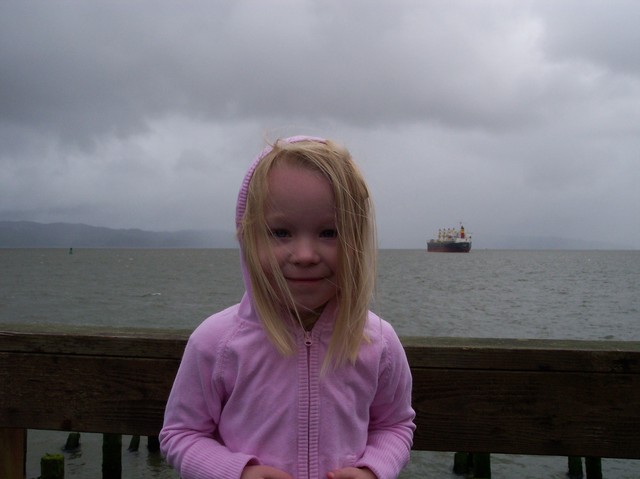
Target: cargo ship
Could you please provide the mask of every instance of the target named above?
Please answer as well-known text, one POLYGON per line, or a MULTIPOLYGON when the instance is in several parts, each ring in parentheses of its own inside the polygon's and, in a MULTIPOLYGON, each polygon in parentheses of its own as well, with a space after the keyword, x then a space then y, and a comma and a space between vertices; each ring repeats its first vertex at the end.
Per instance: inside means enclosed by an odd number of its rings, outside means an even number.
POLYGON ((432 239, 427 242, 427 252, 467 253, 471 250, 471 235, 467 235, 464 228, 461 224, 460 229, 453 228, 443 229, 439 230, 437 239, 432 239))

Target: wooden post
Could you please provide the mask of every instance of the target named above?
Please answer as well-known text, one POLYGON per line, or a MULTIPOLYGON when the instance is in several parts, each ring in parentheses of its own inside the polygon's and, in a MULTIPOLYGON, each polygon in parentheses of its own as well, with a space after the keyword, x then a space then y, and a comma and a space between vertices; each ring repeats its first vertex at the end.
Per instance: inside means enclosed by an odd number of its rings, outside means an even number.
POLYGON ((490 453, 475 453, 472 455, 473 463, 473 475, 474 479, 491 479, 490 453))
POLYGON ((454 461, 453 470, 454 474, 459 475, 467 475, 470 471, 471 467, 470 463, 471 459, 470 453, 464 452, 456 452, 454 455, 454 461))
POLYGON ((23 479, 26 474, 26 444, 27 430, 18 428, 0 428, 0 477, 8 479, 23 479))
POLYGON ((148 436, 147 441, 147 448, 149 452, 157 452, 160 450, 159 437, 157 436, 148 436))
POLYGON ((571 479, 582 479, 583 477, 582 457, 578 456, 568 456, 568 471, 567 476, 571 479))
POLYGON ((601 458, 597 457, 585 457, 585 463, 586 475, 587 479, 602 479, 601 458))
POLYGON ((121 479, 122 473, 122 457, 121 453, 122 443, 122 434, 103 434, 103 442, 102 451, 103 455, 102 462, 102 475, 103 479, 121 479))
POLYGON ((131 452, 137 452, 139 449, 140 437, 139 435, 135 435, 133 436, 132 436, 128 447, 128 451, 131 452))
POLYGON ((73 451, 79 448, 80 446, 80 433, 76 432, 71 432, 69 434, 66 442, 64 448, 65 451, 73 451))
POLYGON ((61 454, 45 454, 41 459, 41 474, 40 479, 64 479, 64 456, 61 454))

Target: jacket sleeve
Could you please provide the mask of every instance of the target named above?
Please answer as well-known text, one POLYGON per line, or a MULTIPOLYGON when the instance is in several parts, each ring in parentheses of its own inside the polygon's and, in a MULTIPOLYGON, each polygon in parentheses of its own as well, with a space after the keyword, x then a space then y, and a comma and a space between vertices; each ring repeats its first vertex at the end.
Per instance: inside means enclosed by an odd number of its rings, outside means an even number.
POLYGON ((370 409, 370 421, 366 451, 355 466, 366 467, 372 470, 378 479, 395 479, 408 463, 413 439, 415 413, 411 404, 412 377, 404 349, 398 337, 389 324, 383 321, 382 326, 385 345, 381 360, 378 388, 370 409))
MULTIPOLYGON (((189 340, 186 348, 166 406, 163 427, 160 434, 160 442, 161 450, 170 465, 185 479, 239 479, 246 464, 258 463, 257 458, 246 454, 233 452, 215 439, 225 393, 222 384, 215 382, 216 346, 197 335, 202 333, 196 330, 189 340)), ((219 344, 220 338, 210 338, 219 344)))

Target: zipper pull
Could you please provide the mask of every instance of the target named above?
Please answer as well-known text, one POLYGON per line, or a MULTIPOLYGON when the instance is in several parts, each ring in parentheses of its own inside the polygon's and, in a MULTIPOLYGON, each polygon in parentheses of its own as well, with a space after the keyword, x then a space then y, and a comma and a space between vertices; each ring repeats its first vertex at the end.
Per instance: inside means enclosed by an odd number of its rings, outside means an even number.
POLYGON ((307 347, 310 347, 312 344, 312 339, 311 334, 310 332, 305 330, 304 333, 304 342, 307 347))

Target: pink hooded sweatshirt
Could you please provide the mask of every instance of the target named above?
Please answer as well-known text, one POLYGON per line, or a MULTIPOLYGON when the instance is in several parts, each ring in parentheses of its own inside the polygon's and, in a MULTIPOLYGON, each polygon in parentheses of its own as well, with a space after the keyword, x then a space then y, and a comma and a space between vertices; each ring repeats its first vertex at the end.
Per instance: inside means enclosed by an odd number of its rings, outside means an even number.
MULTIPOLYGON (((392 326, 370 312, 365 330, 369 341, 362 344, 355 364, 320 372, 331 336, 336 306, 330 301, 310 333, 305 334, 301 327, 295 331, 297 352, 288 358, 281 355, 270 342, 253 306, 246 266, 242 265, 246 291, 240 303, 208 318, 193 332, 189 340, 167 404, 163 428, 160 434, 161 451, 183 479, 239 479, 245 466, 255 464, 267 465, 286 471, 295 479, 322 479, 329 471, 348 466, 370 468, 379 479, 395 479, 408 461, 415 427, 413 420, 415 414, 411 406, 411 376, 404 350, 392 326)), ((240 221, 244 213, 247 189, 256 164, 269 152, 268 147, 256 159, 248 171, 239 194, 236 221, 240 221)), ((312 137, 294 137, 284 141, 325 140, 312 137)))

